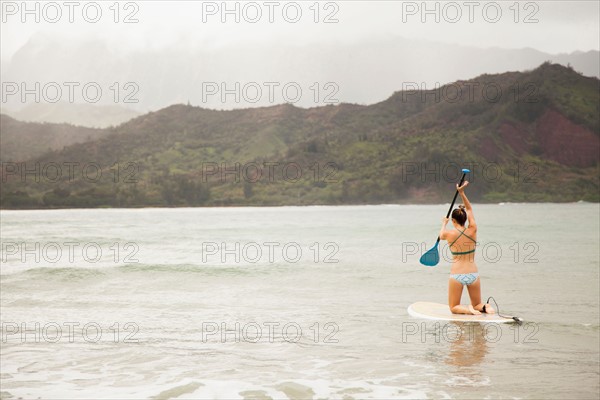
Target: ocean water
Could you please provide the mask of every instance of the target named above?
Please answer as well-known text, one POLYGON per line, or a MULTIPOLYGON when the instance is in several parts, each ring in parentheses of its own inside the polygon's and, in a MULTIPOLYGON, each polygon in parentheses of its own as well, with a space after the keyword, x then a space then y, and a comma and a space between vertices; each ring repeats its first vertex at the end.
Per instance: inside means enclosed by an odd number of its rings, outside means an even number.
POLYGON ((430 206, 402 205, 319 207, 62 210, 1 212, 0 320, 2 325, 0 386, 1 398, 83 399, 344 398, 448 398, 597 399, 600 393, 599 284, 600 209, 598 203, 474 205, 479 228, 476 258, 482 281, 483 297, 494 296, 502 312, 524 318, 524 324, 438 323, 411 318, 405 309, 414 301, 446 302, 449 267, 448 250, 442 245, 442 260, 437 267, 423 267, 417 260, 434 243, 447 205, 430 206))

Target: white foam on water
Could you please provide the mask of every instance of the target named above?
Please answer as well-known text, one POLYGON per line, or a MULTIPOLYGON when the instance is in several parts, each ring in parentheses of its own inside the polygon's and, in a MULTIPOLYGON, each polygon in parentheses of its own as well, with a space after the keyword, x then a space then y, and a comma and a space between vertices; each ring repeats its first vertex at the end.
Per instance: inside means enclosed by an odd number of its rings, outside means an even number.
POLYGON ((491 385, 491 381, 489 377, 485 376, 480 379, 476 380, 468 377, 462 376, 454 376, 443 382, 447 385, 452 386, 465 386, 472 387, 487 386, 491 385))
POLYGON ((203 385, 193 392, 182 395, 176 399, 244 399, 243 392, 262 392, 262 395, 276 399, 290 399, 298 397, 292 393, 302 396, 304 392, 309 397, 317 399, 340 398, 345 396, 368 399, 425 399, 429 398, 425 390, 391 385, 383 383, 389 379, 348 381, 337 379, 333 380, 319 379, 294 379, 265 384, 236 380, 201 380, 203 385))

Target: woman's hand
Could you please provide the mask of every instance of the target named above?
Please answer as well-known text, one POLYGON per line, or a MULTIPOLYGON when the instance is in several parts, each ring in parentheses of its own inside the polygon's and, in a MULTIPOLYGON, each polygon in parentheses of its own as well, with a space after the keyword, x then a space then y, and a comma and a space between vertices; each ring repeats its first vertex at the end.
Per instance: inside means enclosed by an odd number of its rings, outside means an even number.
POLYGON ((449 221, 449 218, 444 217, 443 216, 442 221, 443 226, 446 226, 449 221))
POLYGON ((461 193, 463 192, 466 187, 467 187, 469 183, 468 181, 464 181, 464 182, 460 187, 457 183, 456 187, 458 192, 461 193))

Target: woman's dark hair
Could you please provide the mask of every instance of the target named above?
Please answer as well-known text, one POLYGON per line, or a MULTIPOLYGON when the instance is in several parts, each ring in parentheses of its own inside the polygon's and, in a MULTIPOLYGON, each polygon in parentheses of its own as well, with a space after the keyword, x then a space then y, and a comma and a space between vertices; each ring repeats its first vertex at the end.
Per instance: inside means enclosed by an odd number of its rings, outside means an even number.
POLYGON ((467 214, 464 205, 459 205, 458 208, 454 209, 451 216, 454 219, 460 224, 458 225, 464 226, 465 223, 467 219, 467 214))

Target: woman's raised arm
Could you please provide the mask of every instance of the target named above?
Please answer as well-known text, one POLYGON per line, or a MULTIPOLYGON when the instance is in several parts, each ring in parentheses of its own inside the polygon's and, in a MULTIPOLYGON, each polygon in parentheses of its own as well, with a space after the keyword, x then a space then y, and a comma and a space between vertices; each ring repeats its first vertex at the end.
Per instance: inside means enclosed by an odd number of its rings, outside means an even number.
POLYGON ((457 189, 465 206, 469 228, 473 228, 477 229, 477 228, 473 212, 472 206, 465 193, 464 194, 464 190, 469 183, 470 182, 466 181, 459 187, 457 184, 457 189))

